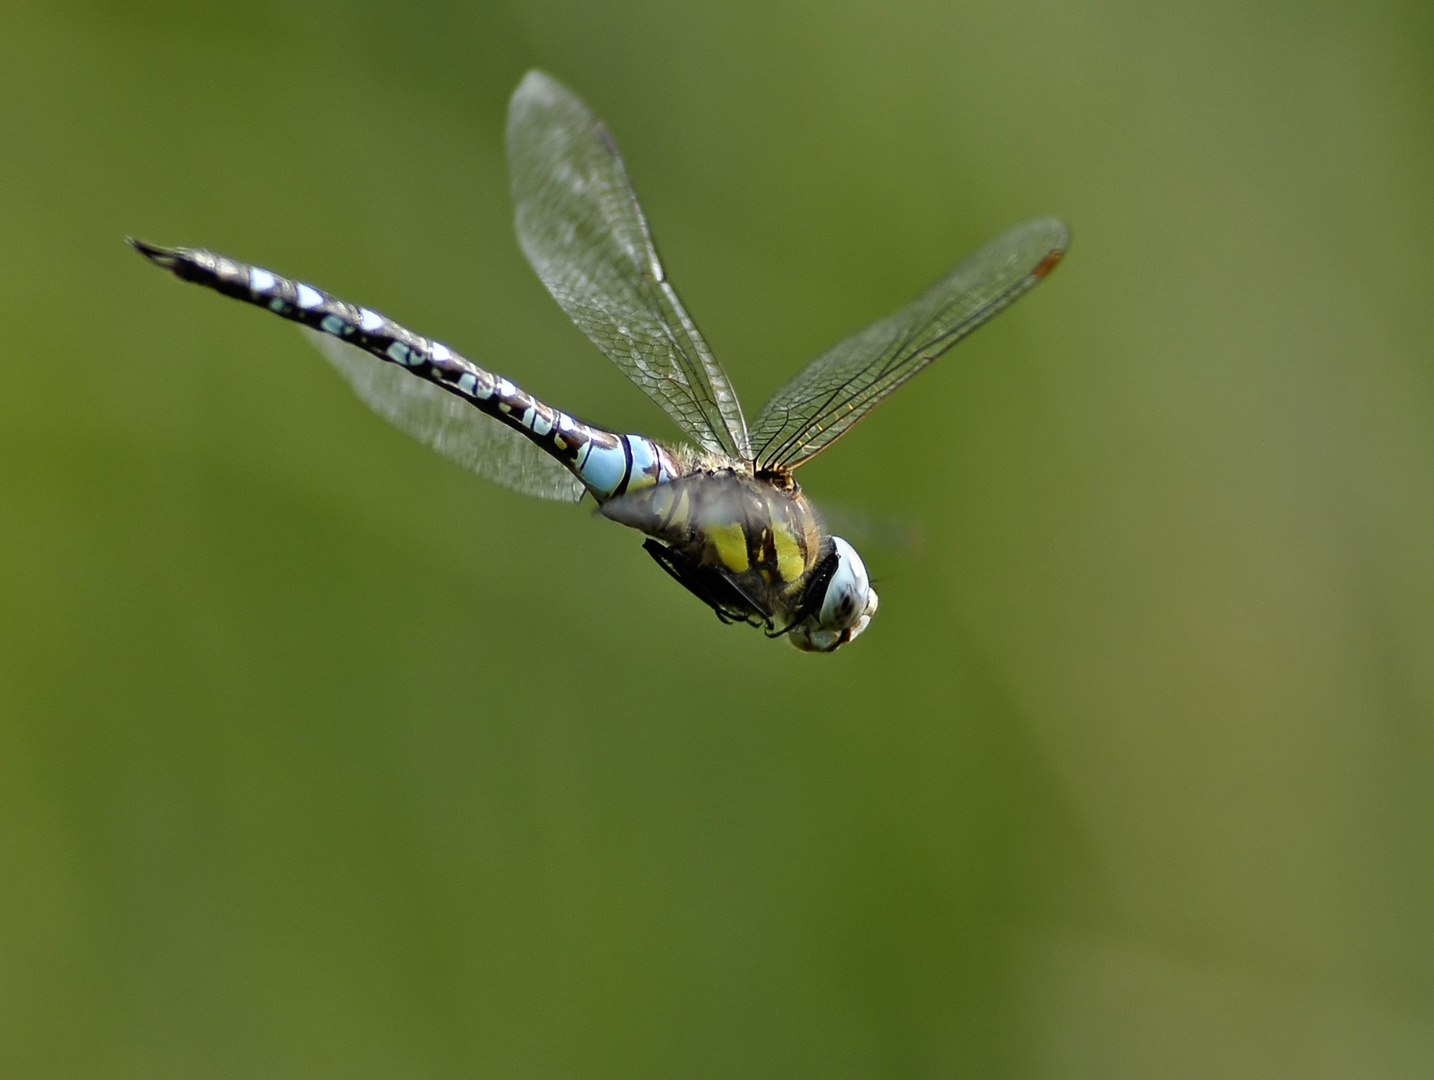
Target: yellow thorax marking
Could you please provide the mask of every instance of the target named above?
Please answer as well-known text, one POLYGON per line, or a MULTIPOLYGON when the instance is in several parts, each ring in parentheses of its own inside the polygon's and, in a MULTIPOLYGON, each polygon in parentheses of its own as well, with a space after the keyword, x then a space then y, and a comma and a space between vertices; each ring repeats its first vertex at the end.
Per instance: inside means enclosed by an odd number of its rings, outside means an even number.
POLYGON ((745 531, 741 524, 734 524, 711 526, 704 530, 706 536, 722 563, 731 571, 739 574, 746 571, 750 565, 745 531))
POLYGON ((684 486, 674 508, 668 516, 668 520, 673 523, 687 523, 692 510, 690 493, 684 486))
POLYGON ((773 522, 772 533, 778 575, 781 581, 789 584, 797 580, 806 571, 806 560, 797 538, 784 524, 773 522))

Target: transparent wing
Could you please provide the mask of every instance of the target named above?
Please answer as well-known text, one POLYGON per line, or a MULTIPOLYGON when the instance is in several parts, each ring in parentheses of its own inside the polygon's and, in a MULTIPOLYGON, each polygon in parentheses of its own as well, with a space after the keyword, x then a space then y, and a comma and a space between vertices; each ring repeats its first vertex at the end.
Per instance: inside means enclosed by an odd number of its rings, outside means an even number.
POLYGON ((565 312, 607 357, 666 411, 705 450, 748 460, 751 448, 739 403, 726 376, 669 284, 613 139, 577 97, 545 73, 531 70, 515 92, 509 106, 507 133, 508 159, 519 243, 535 271, 565 312))
POLYGON ((1070 241, 1065 224, 1048 218, 1019 226, 966 260, 911 305, 843 341, 815 359, 769 401, 753 423, 752 442, 759 467, 795 468, 821 452, 905 381, 1035 285, 1054 267, 1070 241))
POLYGON ((304 327, 305 336, 333 364, 362 401, 389 422, 447 458, 481 476, 523 494, 560 501, 577 502, 586 489, 572 473, 526 438, 437 386, 393 364, 384 361, 345 341, 304 327))

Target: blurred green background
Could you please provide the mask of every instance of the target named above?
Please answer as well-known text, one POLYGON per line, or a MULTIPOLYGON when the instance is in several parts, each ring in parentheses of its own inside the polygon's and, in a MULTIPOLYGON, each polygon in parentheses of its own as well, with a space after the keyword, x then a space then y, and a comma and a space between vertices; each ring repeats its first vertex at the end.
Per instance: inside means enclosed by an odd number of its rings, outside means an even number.
POLYGON ((0 24, 0 1074, 9 1077, 1430 1077, 1434 1070, 1434 12, 1426 1, 1358 3, 706 3, 522 4, 9 0, 0 24), (1051 213, 1073 225, 1073 251, 1046 284, 899 394, 801 477, 815 499, 872 525, 862 549, 881 589, 882 611, 863 640, 833 657, 809 657, 717 620, 652 566, 634 536, 579 509, 514 497, 433 456, 364 410, 290 326, 155 272, 121 238, 208 246, 307 280, 435 335, 579 416, 668 438, 674 427, 572 328, 524 263, 513 239, 501 141, 506 96, 533 65, 558 74, 610 122, 686 302, 754 410, 810 356, 912 297, 959 258, 1012 224, 1051 213))

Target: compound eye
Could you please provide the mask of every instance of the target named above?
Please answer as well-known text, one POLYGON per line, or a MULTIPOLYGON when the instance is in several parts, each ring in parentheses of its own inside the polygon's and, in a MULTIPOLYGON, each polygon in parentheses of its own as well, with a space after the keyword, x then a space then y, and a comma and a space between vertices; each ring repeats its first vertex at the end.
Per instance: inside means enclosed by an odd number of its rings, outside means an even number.
POLYGON ((832 537, 838 558, 838 566, 828 584, 818 618, 821 628, 843 630, 854 626, 867 611, 870 593, 869 580, 863 562, 848 542, 839 537, 832 537))

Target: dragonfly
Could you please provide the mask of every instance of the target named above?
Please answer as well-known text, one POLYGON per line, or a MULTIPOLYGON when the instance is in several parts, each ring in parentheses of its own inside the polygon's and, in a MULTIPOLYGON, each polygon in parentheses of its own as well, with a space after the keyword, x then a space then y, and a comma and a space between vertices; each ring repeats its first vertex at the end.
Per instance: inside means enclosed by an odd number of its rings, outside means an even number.
POLYGON ((1035 220, 1009 231, 965 260, 908 306, 826 350, 781 388, 748 425, 735 390, 669 281, 613 137, 582 101, 559 81, 537 70, 527 73, 509 101, 506 142, 517 237, 529 262, 560 307, 611 362, 668 414, 691 442, 679 445, 601 428, 548 405, 437 340, 419 335, 370 308, 354 305, 303 282, 203 249, 129 242, 153 263, 179 277, 299 323, 362 401, 392 424, 480 476, 531 496, 574 503, 590 495, 602 516, 644 533, 643 547, 662 569, 713 610, 722 622, 752 625, 807 652, 830 653, 864 632, 879 604, 865 565, 849 541, 829 533, 795 478, 795 471, 832 445, 897 388, 1050 274, 1069 245, 1069 230, 1056 219, 1035 220))

